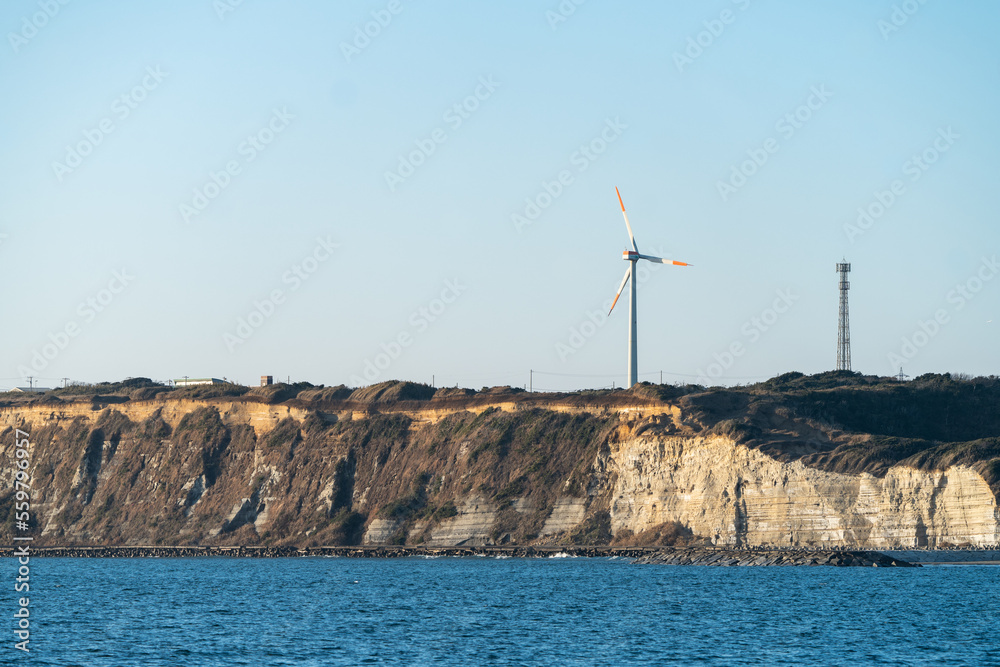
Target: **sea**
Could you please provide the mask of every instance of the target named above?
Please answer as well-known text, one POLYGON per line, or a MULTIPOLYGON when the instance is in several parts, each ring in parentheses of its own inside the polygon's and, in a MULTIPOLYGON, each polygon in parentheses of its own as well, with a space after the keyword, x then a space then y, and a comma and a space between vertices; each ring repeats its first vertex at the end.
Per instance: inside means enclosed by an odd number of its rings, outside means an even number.
POLYGON ((29 654, 14 648, 19 594, 12 592, 19 565, 13 558, 0 559, 0 576, 11 580, 2 598, 8 623, 0 664, 105 666, 424 665, 755 665, 1000 665, 1000 566, 963 565, 899 568, 641 566, 618 558, 404 558, 384 560, 316 557, 277 559, 203 558, 89 559, 31 558, 29 654))

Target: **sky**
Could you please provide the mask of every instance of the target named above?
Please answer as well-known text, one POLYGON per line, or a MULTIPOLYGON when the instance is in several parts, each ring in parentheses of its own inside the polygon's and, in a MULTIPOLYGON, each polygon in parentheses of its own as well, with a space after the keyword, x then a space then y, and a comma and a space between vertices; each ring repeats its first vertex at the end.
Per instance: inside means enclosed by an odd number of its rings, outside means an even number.
POLYGON ((1000 374, 1000 228, 997 224, 1000 97, 1000 5, 984 0, 950 3, 933 0, 626 2, 575 0, 528 2, 191 0, 137 3, 8 0, 0 6, 2 101, 0 105, 0 262, 5 297, 0 387, 123 380, 215 377, 256 385, 261 374, 317 384, 358 386, 393 379, 470 387, 511 385, 558 391, 625 384, 628 302, 606 315, 625 270, 628 238, 614 189, 619 187, 641 252, 688 262, 689 268, 640 263, 638 299, 639 380, 739 385, 790 371, 814 373, 835 369, 839 291, 835 263, 849 261, 852 370, 878 375, 938 373, 1000 374))

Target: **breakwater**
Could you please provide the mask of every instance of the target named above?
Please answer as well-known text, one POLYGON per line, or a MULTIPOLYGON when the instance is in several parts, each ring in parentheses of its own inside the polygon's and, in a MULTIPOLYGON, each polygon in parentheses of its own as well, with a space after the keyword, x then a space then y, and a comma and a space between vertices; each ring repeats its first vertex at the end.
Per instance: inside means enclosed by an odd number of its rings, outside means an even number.
MULTIPOLYGON (((575 557, 606 557, 637 558, 658 551, 656 547, 602 547, 560 546, 542 547, 522 546, 494 547, 490 546, 456 547, 360 546, 325 546, 302 548, 290 546, 68 546, 32 547, 32 556, 45 557, 93 558, 169 558, 202 557, 277 558, 304 557, 386 558, 419 557, 512 557, 516 558, 575 557)), ((0 557, 13 557, 15 549, 11 547, 0 547, 0 557)))
MULTIPOLYGON (((331 557, 356 558, 455 557, 535 558, 568 557, 614 557, 630 559, 639 564, 726 566, 852 566, 911 567, 915 564, 875 551, 783 549, 738 549, 707 547, 622 547, 585 546, 431 547, 389 546, 326 546, 303 548, 290 546, 150 546, 39 547, 31 549, 34 557, 93 558, 181 558, 204 557, 258 558, 331 557)), ((14 557, 14 547, 2 547, 0 557, 14 557)))
POLYGON ((980 549, 912 549, 882 550, 886 555, 913 563, 940 564, 1000 564, 1000 548, 982 548, 980 549))
POLYGON ((828 566, 851 567, 920 567, 919 565, 897 559, 876 551, 846 550, 812 550, 798 549, 776 550, 761 550, 680 548, 660 551, 639 557, 635 562, 641 564, 722 566, 828 566))

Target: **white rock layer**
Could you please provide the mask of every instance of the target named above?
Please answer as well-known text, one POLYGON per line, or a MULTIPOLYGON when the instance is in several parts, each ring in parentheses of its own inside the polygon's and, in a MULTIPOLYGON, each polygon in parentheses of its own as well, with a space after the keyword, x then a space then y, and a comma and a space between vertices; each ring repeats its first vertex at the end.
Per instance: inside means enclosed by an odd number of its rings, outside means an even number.
POLYGON ((641 437, 621 443, 609 453, 599 455, 594 467, 611 487, 610 510, 614 534, 626 529, 638 533, 666 522, 677 522, 722 545, 835 546, 882 548, 897 546, 941 546, 949 544, 994 545, 1000 542, 1000 510, 991 489, 974 469, 958 466, 934 473, 900 466, 891 468, 885 477, 839 474, 808 467, 799 462, 785 463, 724 438, 641 437))

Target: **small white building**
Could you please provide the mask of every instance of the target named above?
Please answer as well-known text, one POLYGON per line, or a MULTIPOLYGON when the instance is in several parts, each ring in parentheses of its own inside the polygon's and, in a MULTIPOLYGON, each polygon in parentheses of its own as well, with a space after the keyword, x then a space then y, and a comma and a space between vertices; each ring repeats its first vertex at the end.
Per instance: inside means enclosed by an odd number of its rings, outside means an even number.
POLYGON ((183 378, 173 380, 173 384, 178 387, 192 386, 197 385, 205 385, 228 384, 224 381, 216 378, 183 378))

